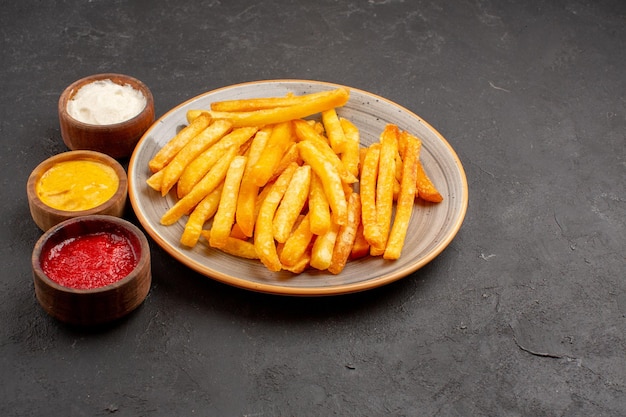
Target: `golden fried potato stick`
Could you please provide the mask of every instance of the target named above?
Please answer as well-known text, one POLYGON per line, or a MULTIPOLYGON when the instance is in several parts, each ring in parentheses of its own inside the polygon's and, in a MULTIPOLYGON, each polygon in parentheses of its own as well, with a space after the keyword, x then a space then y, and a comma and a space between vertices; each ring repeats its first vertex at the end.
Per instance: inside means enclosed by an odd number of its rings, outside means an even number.
POLYGON ((262 187, 267 183, 278 166, 285 152, 294 140, 293 133, 292 123, 288 121, 274 126, 266 145, 256 163, 251 169, 251 177, 258 187, 262 187))
POLYGON ((396 202, 400 192, 400 183, 398 179, 394 178, 393 187, 393 201, 396 202))
POLYGON ((296 222, 307 200, 310 188, 311 176, 311 167, 307 165, 297 167, 293 175, 286 191, 276 211, 273 221, 273 227, 274 237, 277 242, 285 243, 291 233, 296 222))
POLYGON ((296 265, 305 255, 314 236, 310 228, 310 212, 303 216, 300 222, 295 228, 292 233, 285 242, 279 256, 281 262, 285 268, 296 265))
POLYGON ((369 255, 370 250, 370 246, 365 237, 363 233, 363 223, 361 222, 358 227, 352 249, 350 255, 350 259, 358 259, 369 255))
POLYGON ((333 164, 329 162, 311 141, 300 141, 298 145, 302 159, 308 164, 321 180, 323 187, 328 199, 331 210, 331 217, 334 223, 341 225, 345 224, 347 220, 347 203, 345 194, 340 176, 333 164))
POLYGON ((396 206, 396 210, 395 215, 383 257, 388 260, 394 260, 400 258, 413 209, 415 202, 417 170, 417 162, 419 158, 420 146, 419 141, 409 138, 406 142, 404 148, 404 152, 402 156, 403 164, 402 178, 400 185, 400 191, 396 206))
POLYGON ((164 170, 160 170, 150 176, 146 181, 147 185, 154 190, 160 192, 164 170))
POLYGON ((347 169, 337 154, 334 152, 326 138, 316 132, 313 127, 303 120, 297 120, 293 121, 295 133, 300 142, 306 140, 312 142, 318 150, 336 169, 344 183, 351 184, 357 181, 357 177, 347 169))
POLYGON ((378 180, 376 190, 376 209, 377 221, 381 231, 382 241, 382 245, 372 245, 370 252, 373 255, 382 255, 384 251, 390 230, 393 211, 393 204, 395 173, 395 160, 397 152, 397 140, 399 133, 399 128, 395 125, 388 124, 382 133, 380 139, 381 146, 380 151, 378 180))
MULTIPOLYGON (((283 97, 256 98, 248 99, 240 99, 220 101, 211 103, 211 110, 225 112, 241 112, 250 111, 280 107, 286 107, 301 103, 303 99, 302 96, 295 96, 292 92, 283 97)), ((310 101, 319 97, 323 97, 328 93, 324 92, 319 92, 317 93, 312 93, 307 96, 310 101)))
POLYGON ((313 244, 311 251, 311 255, 310 266, 319 270, 327 270, 331 264, 333 252, 340 226, 339 224, 332 222, 329 230, 325 234, 317 236, 313 244))
POLYGON ((443 201, 443 197, 437 189, 434 184, 425 171, 421 161, 418 160, 417 167, 417 177, 416 184, 418 191, 418 196, 426 201, 437 203, 443 201))
POLYGON ((251 142, 252 141, 248 140, 240 146, 238 151, 238 155, 247 157, 248 155, 251 144, 251 142))
POLYGON ((233 147, 227 151, 226 155, 215 164, 211 169, 193 188, 190 192, 181 199, 164 214, 160 220, 162 225, 170 225, 176 222, 184 215, 188 213, 205 197, 222 183, 226 175, 229 165, 237 153, 237 148, 233 147))
POLYGON ((379 167, 380 143, 373 143, 366 151, 361 172, 359 187, 362 205, 362 221, 364 229, 364 235, 368 243, 375 246, 382 247, 384 241, 382 236, 382 232, 377 220, 376 197, 376 189, 379 167))
POLYGON ((256 219, 255 207, 258 194, 259 188, 252 179, 251 169, 259 159, 262 152, 265 147, 271 133, 271 127, 265 127, 257 132, 252 141, 248 155, 248 159, 240 187, 239 197, 237 202, 236 221, 244 235, 248 237, 252 236, 256 219))
MULTIPOLYGON (((421 150, 421 141, 415 136, 411 134, 407 131, 400 131, 398 138, 398 154, 400 161, 405 154, 407 145, 409 141, 417 141, 421 150)), ((401 179, 401 177, 398 178, 401 179)))
POLYGON ((177 187, 177 194, 179 198, 184 197, 228 151, 231 148, 238 148, 253 137, 258 129, 254 127, 249 127, 245 128, 237 128, 221 138, 217 143, 207 149, 199 155, 185 167, 178 180, 177 187))
MULTIPOLYGON (((245 112, 225 112, 207 111, 211 117, 216 118, 230 119, 233 123, 235 127, 250 126, 262 126, 270 124, 274 124, 283 123, 291 120, 304 118, 311 115, 319 113, 332 108, 340 107, 346 104, 349 98, 349 91, 344 88, 339 88, 327 91, 320 93, 315 93, 315 97, 311 95, 293 96, 299 99, 297 104, 284 107, 277 107, 245 112)), ((187 113, 187 120, 193 120, 203 110, 189 110, 187 113)))
POLYGON ((247 159, 245 156, 235 156, 230 164, 224 180, 223 190, 217 212, 213 218, 213 222, 211 228, 211 234, 209 242, 210 246, 218 248, 225 246, 228 237, 230 236, 232 227, 235 221, 235 216, 240 186, 245 168, 247 159))
POLYGON ((174 157, 167 166, 162 169, 164 172, 161 184, 161 193, 164 197, 178 180, 189 163, 191 163, 196 157, 214 144, 219 140, 232 128, 232 124, 226 120, 215 120, 206 128, 185 145, 174 157))
POLYGON ((364 165, 365 156, 367 152, 368 148, 364 147, 360 147, 359 150, 359 176, 364 165))
POLYGON ((284 265, 284 269, 295 274, 299 274, 305 271, 310 265, 311 256, 309 252, 305 252, 303 256, 293 265, 284 265))
POLYGON ((295 142, 292 142, 287 149, 284 154, 271 176, 267 182, 269 183, 273 182, 277 179, 287 166, 294 162, 301 166, 302 162, 298 149, 295 142))
POLYGON ((321 122, 313 120, 307 120, 307 121, 313 128, 317 133, 325 137, 326 133, 323 125, 321 122))
MULTIPOLYGON (((225 253, 242 258, 249 259, 259 259, 254 246, 251 242, 228 236, 225 245, 217 249, 225 253)), ((203 230, 201 233, 208 243, 210 241, 211 231, 209 230, 203 230)))
POLYGON ((149 162, 149 169, 154 173, 164 168, 184 146, 209 125, 211 118, 206 112, 200 112, 193 122, 181 130, 161 148, 153 158, 149 162))
POLYGON ((403 160, 402 155, 404 155, 404 151, 406 148, 406 139, 403 139, 403 136, 408 136, 399 131, 397 138, 397 149, 395 159, 395 170, 394 187, 393 198, 394 202, 397 201, 400 191, 400 184, 402 179, 403 167, 403 160))
POLYGON ((255 204, 254 209, 254 219, 255 225, 258 218, 258 217, 261 205, 261 204, 265 199, 271 190, 271 185, 275 184, 275 180, 274 182, 268 184, 264 187, 259 189, 259 191, 257 195, 255 204))
MULTIPOLYGON (((417 191, 415 196, 421 198, 426 201, 437 203, 443 201, 443 197, 436 188, 434 184, 425 171, 420 159, 418 157, 417 166, 417 174, 416 183, 417 191)), ((404 146, 403 144, 410 140, 417 141, 419 147, 421 148, 422 143, 420 139, 414 135, 406 131, 402 131, 399 138, 399 147, 404 146)))
POLYGON ((331 223, 330 207, 321 180, 318 175, 312 172, 309 197, 309 204, 310 224, 311 232, 316 235, 321 235, 325 233, 329 230, 331 223))
POLYGON ((200 236, 206 221, 213 217, 217 210, 221 196, 223 187, 223 183, 206 196, 192 211, 187 221, 182 235, 180 241, 183 245, 194 248, 200 236))
POLYGON ((345 135, 335 108, 322 111, 322 122, 331 147, 335 153, 339 154, 343 152, 346 139, 345 135))
POLYGON ((356 193, 352 193, 348 199, 348 220, 346 224, 341 226, 337 235, 336 241, 328 271, 334 274, 339 274, 344 268, 350 256, 356 237, 358 227, 361 222, 361 203, 360 196, 356 193))
MULTIPOLYGON (((397 147, 396 150, 397 151, 395 157, 395 182, 397 182, 399 188, 399 185, 401 181, 403 173, 403 160, 401 155, 405 154, 404 153, 400 153, 399 147, 397 147)), ((402 136, 399 132, 398 137, 398 138, 402 136)))
POLYGON ((348 171, 356 178, 358 179, 360 162, 360 133, 358 128, 350 121, 344 118, 340 118, 340 123, 345 135, 346 140, 343 147, 343 151, 341 155, 341 160, 348 171))
POLYGON ((250 238, 244 234, 241 229, 237 223, 234 223, 230 235, 231 237, 243 240, 247 240, 250 238))
POLYGON ((255 226, 254 239, 254 246, 261 261, 270 271, 276 272, 282 270, 282 265, 278 256, 275 243, 272 223, 277 208, 298 165, 294 163, 285 169, 281 175, 271 187, 261 204, 255 226))

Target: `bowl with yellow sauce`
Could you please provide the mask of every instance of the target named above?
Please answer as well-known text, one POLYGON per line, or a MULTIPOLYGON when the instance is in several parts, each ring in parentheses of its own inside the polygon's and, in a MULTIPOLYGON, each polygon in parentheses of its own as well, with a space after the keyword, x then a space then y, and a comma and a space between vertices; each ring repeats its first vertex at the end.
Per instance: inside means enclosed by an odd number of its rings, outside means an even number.
POLYGON ((79 150, 62 153, 49 158, 38 165, 30 174, 27 184, 27 192, 30 211, 32 217, 36 224, 44 231, 65 220, 76 217, 88 215, 101 214, 121 217, 125 209, 128 189, 128 181, 126 172, 119 162, 111 156, 99 152, 86 150, 79 150))
POLYGON ((125 158, 130 156, 142 135, 154 123, 154 100, 150 89, 141 81, 128 75, 109 73, 90 75, 76 81, 67 87, 60 96, 58 104, 58 111, 62 138, 67 147, 72 150, 92 150, 104 153, 115 158, 125 158))

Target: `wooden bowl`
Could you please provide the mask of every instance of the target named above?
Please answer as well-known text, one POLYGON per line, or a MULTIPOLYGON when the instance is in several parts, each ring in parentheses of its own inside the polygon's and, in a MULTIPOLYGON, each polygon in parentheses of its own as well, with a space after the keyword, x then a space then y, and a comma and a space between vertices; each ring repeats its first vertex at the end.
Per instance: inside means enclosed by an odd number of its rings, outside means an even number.
POLYGON ((113 158, 105 154, 93 151, 82 150, 62 153, 49 158, 38 165, 30 174, 27 184, 27 194, 31 216, 37 225, 44 231, 59 223, 68 219, 82 216, 98 214, 110 215, 120 217, 122 216, 126 205, 128 189, 128 181, 126 172, 119 162, 113 158), (43 175, 58 162, 85 160, 98 162, 113 168, 119 180, 118 187, 114 195, 103 203, 90 209, 75 211, 61 210, 50 206, 42 201, 37 192, 37 186, 43 175))
POLYGON ((49 315, 69 324, 85 326, 103 324, 119 319, 137 308, 145 299, 149 291, 151 283, 151 273, 150 250, 146 237, 136 226, 125 220, 111 216, 94 215, 66 220, 44 233, 35 245, 32 255, 32 266, 35 292, 38 302, 49 315), (48 276, 44 271, 44 266, 52 249, 73 239, 96 233, 111 233, 125 238, 135 254, 136 265, 128 275, 108 285, 90 289, 78 289, 62 285, 48 276))
POLYGON ((154 107, 154 100, 151 92, 147 86, 139 80, 126 75, 110 73, 103 73, 89 76, 76 81, 67 87, 61 95, 58 104, 58 109, 61 133, 64 143, 72 150, 92 150, 104 153, 116 158, 124 158, 131 155, 137 143, 143 134, 152 124, 155 118, 154 107), (119 85, 129 85, 143 94, 146 99, 146 105, 142 111, 134 117, 118 123, 101 125, 81 122, 70 115, 67 109, 67 105, 81 87, 99 80, 110 80, 119 85))

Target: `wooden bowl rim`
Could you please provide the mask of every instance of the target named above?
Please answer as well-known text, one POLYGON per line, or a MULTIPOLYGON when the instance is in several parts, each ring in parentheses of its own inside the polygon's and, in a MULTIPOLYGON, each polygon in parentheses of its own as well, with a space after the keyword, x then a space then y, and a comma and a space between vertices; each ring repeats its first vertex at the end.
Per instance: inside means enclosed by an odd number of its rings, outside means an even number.
POLYGON ((106 215, 91 215, 68 219, 52 227, 41 236, 35 245, 32 255, 31 260, 33 271, 40 280, 46 285, 57 291, 76 295, 105 293, 110 291, 114 291, 125 286, 139 277, 142 272, 146 270, 147 265, 150 261, 150 251, 149 244, 145 235, 137 226, 126 220, 114 216, 106 215), (139 259, 137 264, 130 273, 121 279, 105 286, 89 289, 78 289, 64 286, 49 278, 42 268, 41 263, 41 255, 47 241, 51 239, 62 230, 75 223, 79 222, 102 223, 112 224, 120 229, 123 229, 138 240, 140 249, 139 259))
POLYGON ((74 217, 94 215, 108 209, 116 204, 122 199, 126 199, 128 190, 128 179, 126 171, 116 159, 106 154, 100 152, 88 150, 75 150, 61 153, 53 156, 41 162, 31 173, 28 179, 27 186, 27 195, 30 202, 40 211, 49 213, 55 216, 66 217, 74 217), (74 160, 87 160, 103 163, 113 168, 119 179, 118 187, 113 196, 101 204, 90 209, 74 211, 57 209, 48 205, 41 200, 37 194, 36 189, 36 185, 46 171, 48 170, 55 164, 74 160))
POLYGON ((101 73, 87 76, 75 81, 71 84, 61 93, 58 103, 58 110, 61 120, 87 130, 88 129, 96 131, 108 132, 113 130, 122 129, 140 122, 147 117, 153 117, 154 109, 154 98, 151 91, 145 83, 138 79, 128 75, 116 73, 101 73), (98 124, 85 123, 72 117, 67 111, 67 103, 77 92, 81 87, 89 83, 109 79, 115 83, 121 85, 128 84, 142 93, 146 99, 146 104, 140 113, 129 119, 116 123, 102 125, 98 124))

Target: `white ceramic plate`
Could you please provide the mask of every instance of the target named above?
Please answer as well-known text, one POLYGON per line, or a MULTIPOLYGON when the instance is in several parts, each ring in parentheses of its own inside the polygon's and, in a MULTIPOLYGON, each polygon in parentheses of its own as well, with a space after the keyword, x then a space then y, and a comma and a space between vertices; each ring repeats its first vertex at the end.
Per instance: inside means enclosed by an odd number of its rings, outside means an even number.
POLYGON ((339 275, 318 271, 311 271, 296 275, 286 272, 275 273, 268 270, 258 261, 244 260, 207 247, 203 239, 192 250, 178 243, 187 217, 170 226, 162 226, 158 220, 176 202, 173 195, 162 197, 145 184, 149 175, 148 162, 155 154, 186 122, 186 112, 190 109, 208 109, 213 101, 261 97, 283 96, 290 92, 297 95, 338 88, 336 84, 298 80, 272 80, 234 85, 209 92, 188 100, 171 110, 155 122, 139 142, 130 160, 128 171, 130 202, 140 222, 155 242, 176 259, 199 273, 227 284, 255 291, 287 295, 325 295, 349 293, 374 288, 403 278, 427 264, 446 248, 461 227, 468 204, 468 186, 463 167, 454 150, 438 132, 414 113, 386 99, 361 90, 350 88, 350 99, 346 106, 338 110, 338 114, 350 120, 360 129, 362 146, 376 142, 387 123, 391 123, 420 137, 422 141, 421 160, 427 172, 443 196, 444 202, 437 204, 418 203, 413 212, 401 259, 387 262, 380 257, 369 257, 350 262, 339 275))

